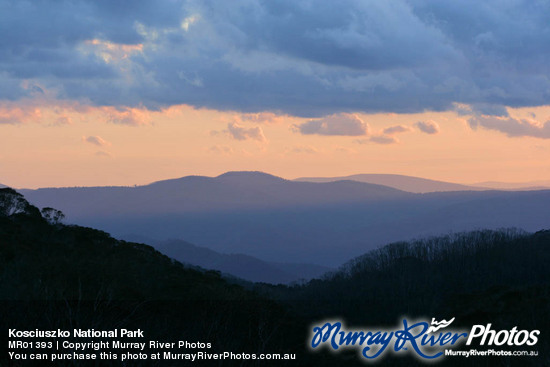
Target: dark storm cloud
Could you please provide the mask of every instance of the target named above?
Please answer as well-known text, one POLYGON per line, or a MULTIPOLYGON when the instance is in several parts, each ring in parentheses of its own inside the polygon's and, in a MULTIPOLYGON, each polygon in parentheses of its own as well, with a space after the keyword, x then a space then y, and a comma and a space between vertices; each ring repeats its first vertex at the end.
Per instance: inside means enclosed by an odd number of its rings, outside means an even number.
POLYGON ((476 1, 444 2, 436 0, 388 1, 343 0, 336 2, 320 1, 215 0, 113 1, 39 1, 33 2, 0 0, 0 99, 18 99, 29 95, 29 91, 21 87, 21 82, 31 80, 57 93, 58 98, 83 100, 98 105, 161 107, 183 103, 200 107, 247 112, 269 111, 302 116, 317 117, 344 112, 362 111, 414 112, 455 109, 455 103, 474 105, 473 110, 479 109, 503 116, 504 106, 518 107, 549 104, 550 98, 550 3, 545 1, 476 1))

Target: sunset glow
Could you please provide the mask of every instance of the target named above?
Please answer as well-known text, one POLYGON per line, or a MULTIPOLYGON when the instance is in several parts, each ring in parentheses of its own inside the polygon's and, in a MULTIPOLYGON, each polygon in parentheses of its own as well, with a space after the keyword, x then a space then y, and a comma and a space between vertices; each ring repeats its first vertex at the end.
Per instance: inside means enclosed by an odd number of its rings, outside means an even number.
MULTIPOLYGON (((158 180, 189 175, 217 175, 230 170, 259 170, 290 179, 301 176, 339 176, 360 173, 394 173, 462 183, 547 180, 550 176, 550 100, 548 96, 547 44, 539 32, 531 33, 510 18, 520 10, 536 29, 541 11, 513 6, 495 8, 491 21, 507 23, 509 30, 464 15, 467 26, 457 29, 458 15, 442 6, 401 2, 363 6, 351 0, 344 5, 354 16, 328 5, 317 8, 290 4, 285 11, 255 1, 248 10, 226 5, 213 9, 194 2, 176 1, 154 8, 125 9, 117 19, 118 9, 76 2, 72 11, 92 14, 79 24, 67 21, 49 28, 40 20, 29 25, 34 38, 7 37, 0 79, 0 183, 18 187, 113 185, 139 185, 158 180), (290 18, 294 28, 293 45, 284 43, 284 12, 309 19, 303 22, 290 18), (332 12, 332 18, 326 24, 305 16, 310 11, 319 16, 332 12), (538 42, 542 46, 528 57, 520 48, 538 42), (376 25, 367 19, 388 19, 376 25), (441 22, 429 22, 428 13, 441 22), (265 16, 265 23, 255 21, 265 16)), ((32 5, 24 9, 13 2, 6 13, 24 13, 30 18, 55 12, 56 6, 32 5)), ((18 27, 12 20, 6 19, 6 26, 18 27)))

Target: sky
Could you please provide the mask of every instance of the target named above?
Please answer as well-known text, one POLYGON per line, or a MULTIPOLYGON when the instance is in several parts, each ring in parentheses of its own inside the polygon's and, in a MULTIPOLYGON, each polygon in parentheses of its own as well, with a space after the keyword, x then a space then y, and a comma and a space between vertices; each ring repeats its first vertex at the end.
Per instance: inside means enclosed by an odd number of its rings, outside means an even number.
POLYGON ((550 179, 550 1, 452 1, 425 0, 393 1, 344 0, 336 2, 316 0, 170 0, 18 1, 0 0, 0 183, 19 188, 107 185, 137 185, 188 175, 218 175, 229 170, 259 170, 287 178, 306 176, 338 176, 361 173, 395 173, 462 183, 489 181, 522 182, 550 179))

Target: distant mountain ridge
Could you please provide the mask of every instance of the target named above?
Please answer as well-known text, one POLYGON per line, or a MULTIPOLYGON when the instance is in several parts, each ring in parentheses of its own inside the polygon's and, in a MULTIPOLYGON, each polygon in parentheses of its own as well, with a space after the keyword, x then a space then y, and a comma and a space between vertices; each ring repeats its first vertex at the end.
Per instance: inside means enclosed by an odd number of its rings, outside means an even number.
POLYGON ((459 231, 467 231, 481 228, 494 229, 513 227, 534 231, 550 227, 550 190, 536 191, 452 191, 417 194, 379 185, 348 180, 322 183, 292 181, 259 172, 231 172, 215 177, 190 176, 172 180, 160 181, 146 186, 134 187, 61 188, 55 189, 21 190, 32 203, 40 207, 52 207, 62 210, 67 217, 66 222, 99 228, 119 237, 129 233, 150 237, 158 241, 176 238, 225 254, 237 253, 249 255, 265 262, 317 264, 330 267, 335 267, 355 256, 386 243, 459 231))
POLYGON ((394 174, 355 174, 355 175, 331 177, 302 177, 294 179, 294 181, 305 182, 315 182, 320 183, 333 182, 343 180, 350 180, 360 182, 382 185, 408 192, 415 193, 443 192, 452 191, 473 191, 494 190, 517 191, 533 191, 550 189, 550 180, 544 180, 525 182, 508 182, 488 181, 469 184, 460 184, 411 176, 394 174))
POLYGON ((320 184, 292 181, 260 172, 229 172, 216 177, 192 176, 155 182, 149 185, 133 187, 100 187, 48 188, 33 190, 19 190, 31 201, 40 206, 49 206, 55 203, 59 209, 73 215, 85 209, 87 215, 96 214, 100 215, 106 211, 117 213, 146 214, 158 213, 207 212, 213 210, 244 210, 305 205, 320 206, 346 202, 353 203, 364 200, 368 201, 404 197, 411 194, 384 186, 350 181, 343 181, 320 184))
POLYGON ((197 246, 186 241, 175 239, 160 241, 144 236, 128 234, 121 236, 121 239, 131 242, 148 244, 160 252, 182 263, 203 269, 221 271, 223 274, 253 282, 262 282, 274 284, 287 284, 307 281, 314 278, 318 278, 322 275, 337 269, 306 263, 293 263, 289 262, 281 263, 263 261, 252 256, 238 253, 227 254, 218 252, 202 246, 197 246))
POLYGON ((286 284, 298 281, 305 281, 319 277, 323 274, 335 269, 309 264, 275 263, 263 261, 251 256, 242 254, 224 254, 202 247, 196 246, 185 241, 179 240, 167 240, 155 244, 154 247, 160 252, 185 264, 190 264, 198 266, 205 269, 211 269, 220 271, 242 279, 254 282, 262 282, 276 284, 286 284))
MULTIPOLYGON (((192 269, 168 258, 149 246, 117 240, 103 231, 51 222, 26 202, 22 211, 11 212, 14 200, 0 200, 0 266, 0 298, 3 302, 2 320, 17 330, 89 329, 110 330, 114 327, 145 330, 150 340, 196 340, 211 342, 213 353, 222 353, 226 350, 243 350, 258 354, 278 351, 298 354, 295 362, 286 366, 365 366, 363 361, 337 352, 327 360, 327 355, 311 352, 304 342, 311 334, 311 326, 336 318, 352 325, 363 325, 367 313, 370 325, 396 325, 396 315, 406 315, 401 320, 429 320, 428 315, 451 315, 456 318, 452 328, 468 330, 474 325, 493 322, 495 330, 537 330, 542 335, 549 335, 550 323, 548 263, 550 259, 550 230, 531 234, 515 230, 481 231, 389 244, 351 260, 334 273, 321 279, 290 287, 261 284, 246 284, 246 290, 233 280, 226 281, 216 272, 192 269)), ((549 345, 542 340, 535 348, 541 357, 520 359, 518 366, 541 366, 541 359, 549 355, 549 345)), ((387 355, 383 362, 398 366, 421 365, 408 357, 387 355)), ((442 362, 446 366, 464 366, 464 359, 450 358, 442 362)), ((541 193, 520 193, 520 199, 542 199, 541 193)), ((13 365, 4 352, 0 365, 13 365)), ((5 198, 18 193, 4 189, 5 198)), ((437 198, 449 200, 445 193, 437 193, 437 198)), ((498 193, 507 199, 513 198, 510 193, 498 193)), ((482 351, 493 347, 482 344, 482 351)), ((513 200, 505 200, 504 205, 513 204, 513 200)))
POLYGON ((550 188, 550 180, 538 180, 540 181, 520 182, 507 182, 489 181, 476 183, 470 185, 474 186, 500 190, 544 190, 550 188))
POLYGON ((409 192, 416 193, 455 191, 477 191, 487 189, 482 187, 465 185, 447 182, 428 179, 410 176, 393 174, 358 174, 349 176, 333 177, 305 177, 297 178, 293 181, 306 182, 313 182, 322 183, 339 181, 344 180, 351 180, 366 183, 382 185, 409 192))

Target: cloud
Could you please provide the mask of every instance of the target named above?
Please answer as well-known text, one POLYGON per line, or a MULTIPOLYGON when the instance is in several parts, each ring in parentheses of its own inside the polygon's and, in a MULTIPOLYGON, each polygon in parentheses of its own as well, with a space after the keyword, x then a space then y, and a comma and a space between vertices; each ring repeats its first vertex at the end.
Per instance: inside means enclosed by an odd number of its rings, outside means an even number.
POLYGON ((510 137, 532 137, 544 139, 550 139, 550 121, 548 121, 541 123, 533 119, 521 119, 510 117, 488 116, 485 115, 481 116, 473 116, 468 121, 469 126, 474 130, 480 127, 490 130, 494 130, 504 133, 510 137))
POLYGON ((323 135, 356 136, 367 135, 369 130, 368 124, 364 122, 354 114, 340 113, 342 114, 332 115, 320 119, 310 120, 301 124, 293 126, 294 130, 304 135, 313 135, 311 134, 323 135))
POLYGON ((90 40, 86 40, 81 47, 81 50, 85 53, 93 53, 107 64, 118 63, 128 58, 137 53, 141 53, 143 50, 143 44, 119 44, 108 41, 97 39, 90 40))
POLYGON ((427 121, 419 121, 414 124, 421 132, 428 134, 436 134, 440 132, 439 126, 436 122, 429 120, 427 121))
POLYGON ((215 146, 211 146, 208 150, 211 152, 218 154, 229 154, 233 153, 233 149, 232 148, 228 146, 218 145, 213 145, 215 146))
POLYGON ((108 122, 116 124, 127 125, 132 126, 136 126, 149 124, 151 120, 150 115, 148 110, 143 108, 121 108, 105 107, 101 109, 106 116, 108 122))
POLYGON ((264 123, 272 124, 273 123, 279 123, 284 121, 284 117, 270 112, 262 112, 260 113, 253 113, 243 114, 236 116, 236 120, 245 122, 264 123))
POLYGON ((262 130, 260 127, 246 128, 236 123, 229 123, 226 131, 233 139, 238 140, 246 140, 250 139, 259 141, 260 142, 266 142, 267 140, 264 135, 262 130))
POLYGON ((112 144, 99 136, 89 136, 87 137, 82 137, 82 140, 85 142, 98 146, 109 146, 112 144))
POLYGON ((399 143, 398 139, 392 136, 382 135, 375 135, 365 139, 358 139, 354 141, 355 143, 360 144, 367 144, 372 143, 384 145, 395 144, 399 143))
POLYGON ((17 106, 13 103, 8 103, 6 104, 0 104, 0 124, 19 124, 29 122, 38 122, 41 120, 42 116, 41 110, 39 108, 31 106, 17 106))
POLYGON ((357 153, 356 150, 347 147, 341 146, 336 146, 334 150, 335 152, 349 154, 353 154, 357 153))
POLYGON ((509 115, 508 111, 506 107, 501 105, 485 104, 475 104, 471 106, 472 108, 472 113, 478 115, 489 115, 503 117, 508 117, 509 115))
POLYGON ((377 136, 371 136, 369 139, 369 141, 379 144, 395 144, 399 142, 396 137, 391 136, 379 135, 377 136))
POLYGON ((508 110, 505 106, 493 104, 481 103, 477 103, 469 105, 465 104, 455 103, 453 109, 459 116, 478 115, 488 115, 505 117, 509 116, 508 110))
MULTIPOLYGON (((510 107, 546 105, 550 97, 550 64, 548 58, 550 3, 545 1, 461 1, 405 0, 385 1, 345 0, 334 2, 315 0, 306 2, 290 1, 237 0, 229 2, 210 0, 135 0, 130 8, 122 1, 46 1, 25 2, 5 0, 0 17, 1 46, 0 99, 7 101, 38 97, 45 84, 62 100, 83 101, 95 106, 157 110, 169 106, 183 104, 241 113, 273 112, 310 118, 337 114, 348 111, 369 112, 412 112, 452 110, 454 103, 483 107, 484 113, 510 107), (24 88, 24 81, 29 81, 38 88, 24 88)), ((134 125, 136 120, 130 116, 113 118, 112 122, 134 125)))
POLYGON ((408 132, 411 131, 411 128, 407 126, 401 125, 398 125, 390 127, 384 129, 383 132, 385 134, 390 135, 398 133, 408 132))
POLYGON ((318 151, 315 147, 309 146, 295 146, 289 150, 289 152, 294 153, 298 153, 314 154, 318 153, 318 151))
POLYGON ((59 126, 70 125, 74 122, 72 122, 72 118, 69 116, 60 116, 55 119, 55 122, 52 123, 51 126, 59 126))
POLYGON ((474 114, 473 109, 470 105, 461 103, 453 103, 453 109, 458 115, 459 116, 466 116, 474 114))
MULTIPOLYGON (((52 91, 46 90, 42 90, 37 98, 26 98, 19 101, 0 101, 0 124, 42 123, 46 126, 56 126, 71 125, 74 119, 86 119, 86 115, 94 115, 95 120, 118 124, 133 126, 151 124, 151 111, 143 107, 136 108, 107 106, 101 107, 95 107, 79 101, 63 100, 56 100, 50 95, 52 91)), ((31 86, 31 88, 40 88, 35 86, 31 86)))
POLYGON ((112 158, 112 155, 110 153, 102 151, 97 151, 95 154, 95 156, 103 158, 112 158))

